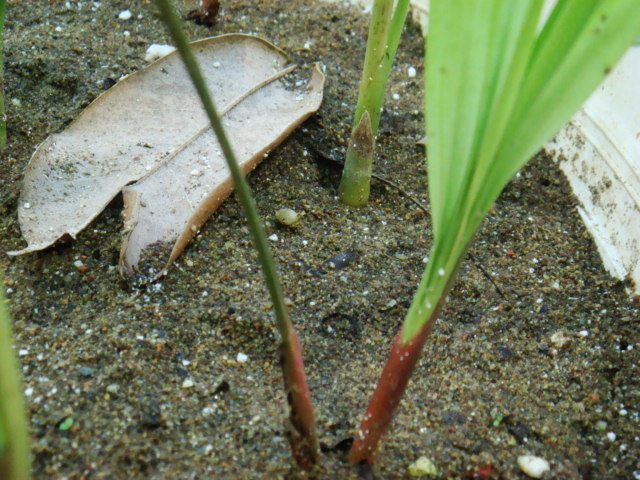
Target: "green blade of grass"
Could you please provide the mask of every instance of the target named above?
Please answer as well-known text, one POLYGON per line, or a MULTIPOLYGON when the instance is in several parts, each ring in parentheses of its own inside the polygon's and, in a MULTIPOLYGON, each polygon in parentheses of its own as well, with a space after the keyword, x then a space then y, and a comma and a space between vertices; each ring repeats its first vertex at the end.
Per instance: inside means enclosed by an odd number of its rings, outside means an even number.
POLYGON ((312 404, 304 370, 300 342, 289 317, 277 269, 269 247, 263 224, 260 220, 248 183, 238 164, 215 107, 198 64, 177 14, 172 5, 171 0, 154 0, 178 50, 204 107, 226 160, 256 248, 274 309, 278 329, 281 336, 281 361, 286 393, 290 409, 289 438, 293 454, 300 467, 305 470, 312 470, 319 461, 318 443, 312 404))
MULTIPOLYGON (((0 290, 0 435, 4 440, 0 446, 0 478, 8 480, 26 480, 30 478, 30 455, 29 438, 23 398, 23 387, 18 362, 14 354, 12 338, 11 323, 9 314, 3 294, 0 290)), ((0 286, 4 284, 0 278, 0 286)))
POLYGON ((3 56, 4 48, 4 22, 6 10, 6 0, 0 0, 0 149, 4 147, 6 143, 6 118, 4 100, 4 54, 3 56))

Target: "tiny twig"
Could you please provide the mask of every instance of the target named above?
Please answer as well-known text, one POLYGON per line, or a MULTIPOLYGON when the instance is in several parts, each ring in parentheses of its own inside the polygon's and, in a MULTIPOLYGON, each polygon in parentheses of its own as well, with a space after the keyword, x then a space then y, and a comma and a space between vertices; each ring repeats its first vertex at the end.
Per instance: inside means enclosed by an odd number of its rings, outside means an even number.
POLYGON ((469 258, 474 264, 481 272, 490 282, 494 287, 499 296, 504 299, 506 298, 505 296, 497 284, 487 271, 484 268, 480 263, 478 263, 474 256, 469 252, 469 258))
POLYGON ((411 201, 420 209, 426 214, 430 214, 429 213, 428 209, 421 204, 418 200, 408 193, 408 192, 398 185, 381 176, 376 174, 371 174, 372 178, 396 189, 411 201))

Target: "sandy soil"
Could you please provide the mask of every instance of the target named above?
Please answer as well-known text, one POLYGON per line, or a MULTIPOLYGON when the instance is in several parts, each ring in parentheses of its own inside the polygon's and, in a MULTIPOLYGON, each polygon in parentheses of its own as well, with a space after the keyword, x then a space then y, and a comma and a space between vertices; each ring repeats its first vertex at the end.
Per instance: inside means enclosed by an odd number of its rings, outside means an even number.
MULTIPOLYGON (((204 227, 166 278, 145 288, 133 288, 119 278, 116 267, 121 237, 121 201, 117 198, 76 241, 21 258, 0 257, 26 383, 32 428, 35 478, 58 479, 173 478, 297 478, 283 431, 285 405, 276 357, 276 337, 264 285, 236 198, 232 196, 204 227), (237 361, 239 352, 249 356, 246 362, 237 361)), ((626 297, 625 286, 605 274, 593 243, 581 223, 564 177, 548 159, 539 156, 508 185, 480 232, 432 336, 377 464, 377 478, 408 478, 407 466, 424 454, 437 465, 439 478, 525 479, 515 462, 518 455, 532 453, 552 462, 548 479, 640 479, 638 304, 626 297), (554 333, 565 332, 569 344, 559 349, 551 340, 554 333)), ((303 62, 321 60, 329 77, 321 111, 302 126, 250 176, 260 212, 278 241, 272 244, 302 340, 323 449, 324 479, 350 478, 355 474, 344 462, 344 445, 352 436, 386 356, 388 345, 407 309, 430 247, 430 219, 402 192, 375 181, 369 205, 353 211, 336 201, 339 171, 332 160, 341 157, 348 134, 364 50, 366 18, 356 9, 282 0, 258 2, 224 0, 219 23, 211 29, 187 23, 193 39, 234 31, 261 34, 303 62), (304 215, 299 229, 278 227, 275 212, 286 206, 304 215), (326 265, 338 256, 343 259, 336 270, 326 265)), ((22 173, 35 146, 50 134, 64 128, 82 109, 123 75, 144 66, 144 52, 150 43, 169 43, 150 1, 76 2, 10 1, 6 27, 6 91, 10 142, 0 158, 0 250, 22 248, 16 212, 22 173), (117 13, 130 8, 134 18, 120 21, 117 13)), ((409 25, 402 40, 381 125, 376 172, 427 206, 423 149, 414 143, 423 136, 422 93, 423 43, 416 25, 409 25), (411 65, 419 72, 414 79, 406 74, 411 65)), ((181 3, 183 15, 195 5, 181 3)))

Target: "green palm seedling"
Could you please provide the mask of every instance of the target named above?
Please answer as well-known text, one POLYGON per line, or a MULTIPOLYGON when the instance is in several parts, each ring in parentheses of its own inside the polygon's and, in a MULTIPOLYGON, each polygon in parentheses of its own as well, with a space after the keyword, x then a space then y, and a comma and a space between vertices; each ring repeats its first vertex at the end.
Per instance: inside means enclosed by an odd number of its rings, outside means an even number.
POLYGON ((343 203, 353 206, 359 206, 366 203, 369 195, 375 140, 377 134, 387 81, 399 42, 409 5, 409 0, 399 0, 394 7, 394 0, 374 0, 368 35, 367 46, 351 137, 346 154, 345 164, 339 189, 339 197, 343 203))
POLYGON ((426 58, 426 129, 428 141, 428 170, 434 240, 429 262, 360 427, 350 454, 351 463, 373 462, 380 440, 390 424, 426 337, 437 316, 468 246, 491 206, 509 180, 566 121, 596 87, 640 32, 640 3, 636 0, 558 0, 548 18, 543 19, 541 0, 432 0, 426 58))

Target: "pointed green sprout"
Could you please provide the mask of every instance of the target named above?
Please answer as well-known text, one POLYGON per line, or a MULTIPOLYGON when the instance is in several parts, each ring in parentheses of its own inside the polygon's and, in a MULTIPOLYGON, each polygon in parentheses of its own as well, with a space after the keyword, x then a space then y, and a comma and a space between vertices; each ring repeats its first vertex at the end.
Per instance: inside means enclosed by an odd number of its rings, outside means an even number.
POLYGON ((577 110, 640 33, 640 2, 636 0, 559 0, 546 21, 541 22, 543 0, 431 0, 430 25, 426 56, 426 130, 428 141, 428 170, 434 241, 429 261, 399 334, 394 343, 349 455, 351 463, 373 462, 381 439, 387 430, 421 352, 426 337, 444 303, 466 250, 488 211, 508 181, 577 110))
POLYGON ((409 5, 409 0, 398 0, 394 9, 394 0, 375 0, 373 4, 363 71, 360 84, 358 100, 353 124, 351 137, 346 154, 344 170, 338 192, 342 203, 353 206, 359 206, 366 203, 369 195, 375 139, 377 135, 387 82, 399 42, 409 5))
MULTIPOLYGON (((0 478, 8 480, 26 480, 30 478, 30 461, 29 438, 23 398, 23 388, 18 361, 14 353, 10 318, 4 295, 0 290, 0 478)), ((0 280, 0 286, 5 284, 0 280)))

